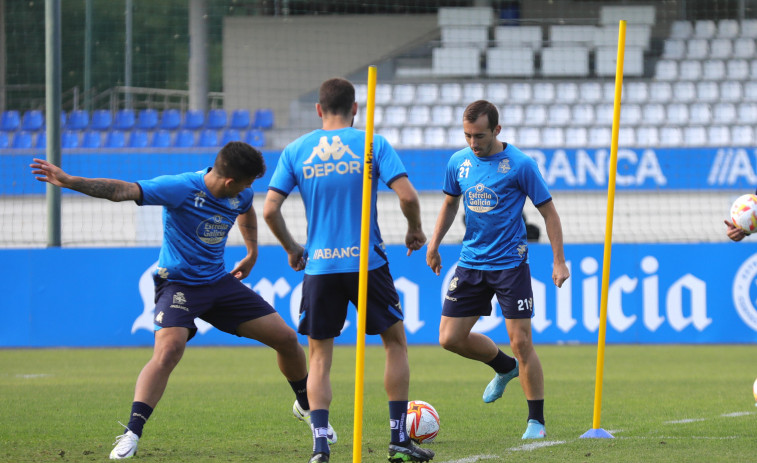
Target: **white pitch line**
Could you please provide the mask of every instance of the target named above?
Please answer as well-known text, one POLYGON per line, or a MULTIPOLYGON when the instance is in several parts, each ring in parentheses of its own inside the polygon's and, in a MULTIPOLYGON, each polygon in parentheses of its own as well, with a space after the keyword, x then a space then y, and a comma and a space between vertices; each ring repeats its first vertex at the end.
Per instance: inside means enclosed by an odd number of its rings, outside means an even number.
POLYGON ((551 446, 558 445, 566 443, 566 441, 543 441, 541 442, 536 442, 525 444, 521 446, 514 447, 507 450, 514 451, 529 451, 551 446))
POLYGON ((680 424, 705 421, 707 420, 704 418, 697 418, 695 419, 685 419, 669 421, 664 422, 664 424, 680 424))
POLYGON ((496 459, 501 457, 494 455, 477 455, 475 456, 467 457, 460 459, 456 460, 452 460, 445 462, 440 463, 474 463, 480 460, 496 459))
POLYGON ((47 377, 52 376, 51 374, 17 374, 16 377, 26 379, 31 379, 47 377))
POLYGON ((720 415, 722 417, 735 417, 746 416, 755 414, 755 412, 735 412, 731 413, 728 413, 720 415))

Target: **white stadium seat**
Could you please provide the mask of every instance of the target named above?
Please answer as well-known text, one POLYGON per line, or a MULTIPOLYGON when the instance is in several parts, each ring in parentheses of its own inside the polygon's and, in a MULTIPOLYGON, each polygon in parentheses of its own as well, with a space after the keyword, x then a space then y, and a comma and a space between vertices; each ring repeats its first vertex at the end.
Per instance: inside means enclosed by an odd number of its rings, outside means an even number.
POLYGON ((392 86, 389 84, 377 84, 375 90, 375 104, 379 105, 383 105, 390 104, 392 100, 392 86))
POLYGON ((441 126, 446 126, 451 125, 457 122, 463 122, 454 120, 454 111, 452 105, 436 105, 431 108, 431 112, 430 116, 431 120, 430 123, 434 125, 441 126))
POLYGON ((707 129, 707 142, 708 146, 729 146, 731 143, 731 137, 729 128, 726 126, 709 126, 707 129))
POLYGON ((668 124, 679 125, 684 125, 688 123, 689 117, 689 112, 688 105, 684 103, 671 103, 666 106, 666 113, 667 117, 666 120, 668 124))
POLYGON ((485 98, 485 85, 482 83, 475 82, 477 83, 463 83, 463 103, 468 104, 485 98))
POLYGON ((571 111, 569 105, 560 103, 561 104, 553 104, 548 107, 547 124, 553 126, 560 126, 569 124, 571 119, 571 111))
POLYGON ((547 109, 545 105, 537 104, 533 104, 531 105, 527 105, 524 109, 525 112, 523 124, 526 125, 539 126, 544 125, 547 119, 547 109))
POLYGON ((743 97, 744 101, 753 102, 757 102, 757 81, 751 81, 745 83, 743 89, 744 89, 743 93, 743 97))
POLYGON ((405 147, 420 147, 424 145, 423 130, 419 127, 403 127, 400 132, 400 144, 405 147))
POLYGON ((682 39, 674 39, 666 39, 663 43, 663 49, 662 58, 667 59, 683 59, 686 53, 686 41, 682 39))
POLYGON ((704 146, 708 145, 707 138, 707 133, 705 127, 701 126, 693 126, 684 128, 683 137, 684 137, 683 142, 685 146, 697 147, 704 146))
POLYGON ((450 25, 441 27, 441 42, 443 48, 472 47, 484 51, 488 46, 488 26, 470 25, 450 25))
POLYGON ((654 25, 655 23, 656 10, 654 5, 602 5, 600 8, 599 23, 603 25, 617 25, 620 20, 626 20, 631 25, 635 24, 654 25))
POLYGON ((672 85, 668 82, 650 82, 649 97, 649 102, 657 102, 664 103, 669 102, 672 98, 672 85))
POLYGON ((488 7, 442 7, 438 9, 438 26, 457 25, 482 25, 489 26, 493 24, 494 18, 494 12, 492 8, 488 7))
POLYGON ((702 64, 700 60, 690 59, 680 62, 679 69, 679 78, 682 80, 699 80, 702 76, 702 64))
POLYGON ((517 128, 508 126, 502 126, 500 134, 498 137, 499 140, 507 142, 511 142, 517 139, 517 128))
POLYGON ((541 130, 541 138, 542 142, 541 146, 548 148, 561 148, 565 146, 565 135, 563 129, 559 127, 546 127, 541 130))
POLYGON ((645 126, 637 128, 636 133, 636 141, 637 145, 644 147, 655 147, 659 145, 659 129, 655 126, 645 126))
POLYGON ((749 79, 750 75, 750 71, 748 62, 743 59, 735 59, 727 61, 726 70, 727 79, 732 81, 737 80, 745 80, 749 79))
POLYGON ((436 76, 468 76, 472 77, 480 75, 481 71, 481 52, 478 48, 472 47, 462 47, 448 48, 443 47, 432 49, 432 74, 436 76))
POLYGON ((715 80, 719 81, 724 79, 726 75, 726 66, 724 60, 706 60, 703 64, 702 70, 702 74, 703 79, 708 80, 715 80))
POLYGON ((757 123, 757 103, 749 102, 740 103, 737 108, 737 119, 740 124, 753 124, 757 123))
POLYGON ((516 145, 519 147, 539 147, 542 145, 541 134, 540 129, 536 127, 520 127, 517 132, 517 140, 516 145))
POLYGON ((680 127, 662 127, 660 130, 660 146, 673 147, 682 146, 683 142, 683 135, 682 131, 680 127))
POLYGON ((407 123, 410 125, 426 125, 430 123, 431 119, 431 114, 430 107, 425 105, 421 106, 417 105, 409 107, 407 115, 407 123))
MULTIPOLYGON (((613 47, 602 47, 597 49, 595 53, 595 73, 599 76, 615 76, 617 69, 617 46, 613 47)), ((623 74, 629 76, 642 76, 644 72, 644 63, 643 48, 636 46, 627 46, 624 53, 624 61, 623 74)))
POLYGON ((733 49, 733 58, 744 58, 749 59, 754 57, 756 48, 755 43, 755 39, 742 37, 734 40, 733 49))
POLYGON ((712 58, 726 59, 730 58, 733 54, 733 43, 731 39, 723 38, 713 39, 710 43, 710 50, 709 57, 712 58))
POLYGON ((400 132, 398 128, 383 128, 379 131, 376 132, 383 136, 388 141, 390 145, 394 146, 398 146, 401 142, 400 137, 400 132))
POLYGON ((389 127, 395 127, 404 125, 407 121, 407 108, 404 106, 388 106, 385 108, 384 115, 382 125, 389 127))
POLYGON ((741 82, 725 81, 719 83, 719 94, 721 101, 728 102, 736 102, 741 101, 743 94, 743 90, 741 82))
POLYGON ((589 129, 588 140, 588 147, 605 147, 610 148, 612 140, 612 133, 610 127, 593 127, 589 129))
POLYGON ((573 103, 579 100, 579 89, 578 85, 574 82, 557 82, 555 92, 555 101, 562 103, 573 103))
POLYGON ((673 86, 673 92, 674 100, 680 102, 689 102, 693 101, 697 98, 696 91, 696 87, 694 82, 685 82, 676 82, 673 86))
POLYGON ((436 103, 439 99, 439 86, 434 83, 424 83, 417 86, 415 92, 416 103, 421 104, 431 104, 436 103))
POLYGON ((643 106, 642 111, 642 119, 641 124, 648 125, 652 125, 656 126, 665 123, 666 116, 665 115, 665 106, 661 103, 648 103, 643 106))
POLYGON ((689 112, 689 123, 695 125, 707 125, 711 122, 712 118, 712 113, 710 105, 706 103, 694 103, 690 105, 689 112))
POLYGON ((694 36, 698 38, 708 39, 714 37, 717 31, 717 27, 715 21, 711 20, 697 20, 694 25, 694 36))
POLYGON ((636 133, 634 128, 630 127, 626 127, 620 126, 618 132, 618 145, 621 147, 632 147, 636 145, 636 133))
POLYGON ((392 89, 392 104, 409 104, 415 102, 416 89, 414 85, 410 84, 395 84, 392 89))
POLYGON ((446 146, 462 147, 466 145, 466 142, 462 128, 461 124, 460 126, 454 127, 449 127, 446 132, 446 146))
POLYGON ((434 147, 447 146, 447 136, 446 129, 439 127, 426 127, 423 132, 423 145, 430 147, 434 147))
POLYGON ((581 82, 579 85, 579 89, 580 101, 584 103, 596 103, 602 101, 602 87, 600 83, 596 82, 581 82))
POLYGON ((697 100, 701 102, 714 102, 719 99, 719 86, 717 82, 711 81, 701 81, 696 84, 696 88, 697 100))
POLYGON ((726 103, 722 102, 714 105, 713 107, 712 122, 716 124, 731 124, 736 122, 736 106, 732 103, 726 103))
POLYGON ((365 104, 367 101, 367 84, 355 84, 355 99, 358 104, 361 105, 365 104))
POLYGON ((565 143, 566 147, 572 148, 576 148, 585 147, 588 145, 588 135, 586 127, 568 127, 565 131, 565 143))
POLYGON ((590 104, 584 103, 578 103, 580 104, 573 105, 571 109, 571 121, 572 125, 583 126, 587 126, 593 124, 595 120, 595 113, 594 106, 590 104))
POLYGON ((655 77, 657 80, 670 81, 674 81, 678 79, 678 64, 675 60, 662 59, 656 62, 655 69, 655 77))
POLYGON ((461 84, 457 83, 443 83, 440 87, 440 103, 447 104, 456 104, 462 102, 462 88, 461 84))
POLYGON ((752 126, 743 126, 735 126, 731 128, 731 135, 732 145, 737 146, 745 146, 752 147, 755 142, 755 137, 754 130, 752 126))
POLYGON ((555 85, 550 82, 537 82, 532 85, 533 101, 539 103, 550 103, 554 101, 555 97, 555 85))
POLYGON ((535 74, 534 57, 534 50, 522 47, 518 48, 509 48, 495 47, 486 50, 486 75, 493 76, 530 77, 535 74))
POLYGON ((717 32, 716 37, 720 38, 733 39, 739 35, 739 24, 738 20, 730 19, 720 19, 717 24, 717 32))
POLYGON ((636 125, 642 122, 642 116, 641 105, 633 103, 629 103, 627 104, 621 105, 621 113, 620 115, 621 125, 636 125))
POLYGON ((508 86, 504 83, 495 82, 493 83, 488 83, 486 87, 486 99, 491 102, 495 104, 502 104, 506 102, 508 98, 508 86))
POLYGON ((692 23, 689 21, 682 20, 678 20, 671 23, 671 28, 670 37, 677 39, 687 39, 693 36, 694 30, 692 23))
POLYGON ((642 103, 646 102, 649 97, 649 88, 647 82, 628 82, 623 92, 622 98, 623 98, 622 102, 637 103, 642 103))
POLYGON ((514 104, 508 104, 500 107, 500 119, 501 125, 515 126, 519 126, 523 124, 524 118, 524 111, 523 106, 514 104))
POLYGON ((568 76, 575 77, 588 76, 589 72, 589 49, 586 47, 564 46, 566 47, 553 47, 541 49, 541 75, 546 76, 554 77, 561 76, 568 76))
POLYGON ((739 36, 749 38, 757 38, 757 19, 745 19, 740 22, 740 31, 739 36))
POLYGON ((595 125, 606 126, 611 126, 613 122, 614 112, 614 105, 609 103, 602 103, 595 106, 595 125))
POLYGON ((510 48, 516 48, 527 47, 536 50, 541 49, 543 40, 541 26, 498 26, 494 28, 494 39, 495 47, 510 48))
POLYGON ((533 94, 531 84, 527 82, 516 82, 511 84, 509 89, 510 93, 510 102, 517 103, 530 103, 532 100, 532 96, 533 94))

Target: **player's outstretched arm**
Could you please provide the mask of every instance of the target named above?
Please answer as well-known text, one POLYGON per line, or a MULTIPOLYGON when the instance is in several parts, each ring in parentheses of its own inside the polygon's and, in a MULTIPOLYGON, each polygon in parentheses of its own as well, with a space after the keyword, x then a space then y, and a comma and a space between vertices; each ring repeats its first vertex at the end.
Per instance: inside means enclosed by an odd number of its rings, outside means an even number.
POLYGON ((246 278, 255 264, 258 256, 258 238, 257 219, 254 207, 251 206, 249 210, 243 214, 240 214, 237 218, 237 224, 247 249, 247 254, 230 273, 239 280, 246 278))
POLYGON ((727 220, 723 220, 727 227, 727 231, 726 231, 728 238, 736 242, 743 240, 745 238, 746 234, 740 229, 727 220))
POLYGON ((552 200, 538 208, 545 221, 547 233, 553 252, 553 282, 557 287, 561 287, 564 282, 569 278, 570 274, 565 261, 563 245, 563 237, 561 223, 559 216, 552 200))
POLYGON ((442 267, 441 262, 441 258, 438 250, 442 240, 448 231, 455 219, 459 206, 460 200, 460 196, 445 195, 445 198, 437 218, 433 233, 427 247, 427 264, 435 274, 439 275, 442 267))
POLYGON ((426 237, 422 229, 422 225, 420 213, 420 203, 418 195, 414 187, 407 177, 401 177, 392 182, 390 186, 399 198, 401 210, 407 221, 408 227, 405 240, 408 250, 407 255, 409 256, 413 251, 418 250, 426 243, 426 237))
POLYGON ((263 213, 264 219, 273 233, 282 245, 288 255, 288 259, 290 267, 297 271, 305 269, 304 249, 300 244, 295 241, 287 227, 280 208, 287 197, 273 190, 269 190, 264 205, 263 213))
POLYGON ((138 200, 140 196, 140 190, 136 183, 123 181, 114 179, 98 178, 94 179, 74 176, 69 175, 57 166, 41 159, 34 158, 33 163, 29 165, 33 169, 32 174, 40 181, 50 183, 57 186, 74 190, 93 197, 107 199, 111 201, 117 202, 129 200, 138 200))

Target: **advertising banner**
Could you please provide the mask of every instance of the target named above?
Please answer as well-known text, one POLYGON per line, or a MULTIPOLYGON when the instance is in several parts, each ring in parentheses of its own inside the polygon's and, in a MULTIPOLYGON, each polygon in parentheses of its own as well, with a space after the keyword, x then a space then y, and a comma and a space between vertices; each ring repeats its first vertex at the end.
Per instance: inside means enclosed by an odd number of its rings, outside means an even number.
MULTIPOLYGON (((157 264, 158 248, 112 248, 106 249, 47 249, 1 250, 0 293, 3 299, 0 314, 0 347, 105 346, 151 345, 153 340, 154 293, 151 275, 157 264)), ((757 242, 695 244, 614 244, 608 292, 607 343, 757 343, 757 242)), ((529 245, 535 313, 532 322, 535 343, 596 343, 599 324, 603 253, 603 245, 565 245, 565 251, 572 277, 558 290, 551 281, 552 252, 548 244, 529 245)), ((437 344, 442 301, 453 274, 459 251, 459 245, 444 245, 440 250, 444 269, 438 277, 425 265, 425 249, 408 257, 403 246, 388 246, 390 268, 403 305, 407 337, 410 344, 437 344)), ((287 323, 296 328, 301 296, 302 274, 289 269, 284 251, 279 247, 261 247, 257 264, 245 282, 272 304, 287 323)), ((255 345, 250 341, 224 333, 197 319, 198 332, 191 345, 255 345)), ((497 302, 492 300, 492 315, 480 319, 474 329, 505 345, 509 340, 497 302)), ((352 308, 337 344, 354 344, 356 337, 356 311, 352 308)), ((229 247, 226 256, 228 270, 246 254, 243 247, 229 247)), ((381 343, 378 336, 367 336, 367 344, 381 343)))

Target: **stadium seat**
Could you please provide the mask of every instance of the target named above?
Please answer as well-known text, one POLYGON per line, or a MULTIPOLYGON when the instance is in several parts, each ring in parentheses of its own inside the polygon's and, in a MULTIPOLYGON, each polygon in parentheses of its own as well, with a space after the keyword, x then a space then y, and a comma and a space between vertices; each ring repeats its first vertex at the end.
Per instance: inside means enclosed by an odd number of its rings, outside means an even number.
POLYGON ((572 125, 579 126, 587 126, 593 124, 595 120, 595 113, 594 106, 590 104, 582 103, 578 103, 580 104, 573 105, 571 109, 571 121, 572 125))
POLYGON ((743 88, 741 82, 724 81, 719 84, 719 90, 720 100, 724 102, 738 102, 742 100, 743 94, 743 88))
POLYGON ((31 132, 25 131, 18 131, 14 134, 12 142, 11 147, 17 149, 25 149, 32 148, 33 144, 33 136, 31 132))
POLYGON ((178 130, 175 138, 173 144, 174 147, 182 147, 180 148, 195 147, 195 131, 187 128, 183 128, 178 130))
POLYGON ((757 81, 751 81, 745 83, 743 87, 743 97, 744 101, 754 102, 757 101, 757 81))
POLYGON ((525 113, 524 109, 522 105, 514 104, 507 104, 502 106, 500 110, 500 120, 502 125, 509 126, 518 126, 522 125, 525 117, 525 113))
POLYGON ((38 134, 37 135, 36 140, 34 144, 35 148, 44 149, 46 149, 47 144, 46 141, 46 132, 43 131, 38 134))
POLYGON ((731 145, 731 137, 729 128, 726 126, 709 126, 707 129, 707 145, 710 146, 723 147, 731 145))
POLYGON ((634 127, 626 127, 620 126, 618 132, 618 142, 619 146, 624 147, 632 147, 636 145, 636 133, 634 127))
POLYGON ((614 105, 610 103, 602 103, 595 106, 595 124, 602 126, 611 126, 614 118, 614 105))
POLYGON ((240 131, 236 129, 229 128, 223 131, 221 138, 221 146, 225 146, 228 143, 234 141, 242 141, 242 137, 240 131))
POLYGON ((385 110, 382 125, 387 126, 391 126, 395 127, 402 126, 406 123, 407 119, 407 108, 403 106, 388 106, 385 110))
POLYGON ((548 107, 547 123, 552 126, 561 126, 569 124, 571 119, 570 106, 566 104, 553 104, 548 107))
POLYGON ((694 27, 690 21, 682 20, 676 20, 671 24, 671 28, 670 37, 678 39, 687 39, 694 35, 694 27))
POLYGON ((655 69, 655 78, 658 80, 670 81, 674 81, 678 79, 678 65, 676 61, 666 59, 662 59, 656 62, 655 69))
POLYGON ((680 62, 679 67, 679 79, 684 80, 692 81, 699 80, 702 76, 702 65, 701 61, 693 59, 689 59, 680 62))
POLYGON ((446 126, 450 125, 455 124, 453 107, 449 105, 435 105, 431 110, 430 120, 431 124, 438 126, 446 126))
POLYGON ((265 137, 265 133, 261 130, 253 128, 247 131, 245 135, 245 142, 252 146, 257 147, 261 147, 265 146, 266 142, 265 137))
POLYGON ((90 125, 90 129, 95 130, 104 131, 110 129, 112 124, 112 114, 110 110, 100 109, 92 112, 92 117, 90 125))
POLYGON ((423 136, 423 144, 428 147, 439 147, 447 145, 446 134, 446 130, 441 127, 428 127, 424 129, 423 136))
POLYGON ((461 127, 449 127, 446 131, 446 145, 456 147, 461 146, 465 146, 466 142, 463 131, 461 127))
POLYGON ((7 132, 0 132, 0 149, 6 149, 10 147, 10 138, 7 132))
POLYGON ((218 138, 217 131, 213 129, 205 129, 200 132, 198 143, 197 142, 197 146, 204 147, 214 147, 218 146, 218 138))
POLYGON ((757 38, 757 19, 745 19, 740 21, 740 31, 739 36, 749 38, 757 38))
POLYGON ((640 124, 642 121, 642 114, 641 105, 634 103, 628 103, 622 106, 621 111, 620 117, 621 125, 625 125, 625 124, 634 126, 640 124))
POLYGON ((136 118, 134 110, 126 108, 117 111, 113 122, 113 128, 117 130, 126 130, 124 131, 132 130, 135 126, 136 122, 136 118))
POLYGON ((150 144, 152 147, 159 148, 166 148, 172 146, 172 135, 171 131, 162 129, 157 131, 153 135, 152 140, 150 144))
POLYGON ((239 130, 245 130, 249 127, 251 122, 251 118, 249 110, 245 109, 237 109, 232 112, 230 121, 229 128, 239 130))
POLYGON ((710 50, 709 57, 717 59, 728 59, 732 57, 733 53, 733 43, 731 39, 719 38, 717 39, 713 39, 710 43, 710 50))
POLYGON ((510 85, 510 94, 509 103, 518 104, 530 104, 533 98, 533 92, 532 85, 528 82, 515 82, 510 85))
MULTIPOLYGON (((432 48, 432 74, 438 77, 452 76, 461 77, 465 76, 472 77, 480 75, 481 69, 481 50, 476 47, 457 47, 453 48, 432 48)), ((489 49, 486 53, 490 53, 493 49, 489 49)))
POLYGON ((711 106, 707 103, 694 103, 690 105, 689 112, 689 124, 698 125, 707 125, 711 123, 712 117, 711 106))
POLYGON ((61 148, 66 149, 75 148, 79 147, 79 134, 77 131, 69 130, 64 130, 61 134, 61 148))
POLYGON ((444 83, 440 85, 440 103, 447 104, 456 104, 462 102, 462 85, 458 83, 444 83))
POLYGON ((740 80, 745 80, 749 79, 750 75, 750 71, 749 66, 747 61, 742 59, 736 59, 732 60, 728 60, 726 64, 726 72, 727 80, 733 81, 740 80))
POLYGON ((162 112, 158 128, 166 130, 174 130, 178 129, 182 122, 182 118, 180 110, 175 109, 166 109, 162 112))
POLYGON ((646 82, 629 82, 624 90, 622 97, 623 97, 623 102, 634 103, 645 103, 649 96, 649 91, 648 86, 646 82))
POLYGON ((665 113, 666 112, 667 117, 666 122, 673 125, 684 125, 688 123, 689 119, 689 114, 688 105, 684 103, 671 103, 667 105, 665 113))
MULTIPOLYGON (((374 126, 381 126, 384 121, 384 108, 380 106, 376 106, 374 109, 374 115, 373 119, 374 123, 374 126)), ((366 108, 364 107, 358 109, 358 113, 356 116, 355 122, 358 126, 365 127, 367 120, 366 108)))
POLYGON ((732 19, 722 19, 717 22, 717 30, 716 37, 719 38, 731 39, 736 38, 739 34, 739 24, 738 20, 732 19))
POLYGON ((438 84, 432 83, 424 83, 420 84, 416 87, 415 94, 416 98, 415 102, 418 104, 432 104, 436 103, 439 99, 439 88, 438 84))
POLYGON ((636 142, 638 146, 645 147, 655 147, 659 146, 659 132, 657 126, 645 126, 639 127, 636 131, 636 142))
POLYGON ((19 111, 13 110, 5 110, 0 117, 0 130, 7 132, 14 131, 18 129, 20 125, 20 115, 19 111))
POLYGON ((207 117, 207 121, 205 125, 207 129, 220 130, 225 129, 227 125, 227 114, 225 110, 221 109, 212 109, 208 111, 207 117))
POLYGON ((669 102, 672 98, 672 85, 668 82, 652 82, 649 87, 649 102, 665 103, 669 102))
POLYGON ((541 130, 541 143, 543 147, 550 148, 561 148, 565 146, 565 135, 563 129, 560 127, 546 127, 541 130))
POLYGON ((733 146, 739 146, 752 147, 755 142, 755 136, 753 127, 748 125, 741 125, 739 126, 735 126, 731 128, 731 138, 733 146))
POLYGON ((543 36, 542 27, 538 25, 530 26, 519 25, 518 27, 504 26, 496 26, 494 29, 494 39, 495 47, 506 48, 529 48, 533 50, 537 50, 541 48, 543 44, 543 36))
POLYGON ((388 141, 390 145, 394 146, 398 146, 400 142, 400 133, 398 128, 386 128, 381 130, 380 134, 388 141))
POLYGON ((578 85, 573 82, 558 82, 555 87, 554 101, 561 103, 574 103, 578 101, 579 96, 579 92, 578 85))
POLYGON ((701 147, 707 145, 707 133, 705 127, 701 126, 692 126, 684 128, 683 134, 683 142, 684 146, 693 147, 701 147))
POLYGON ((724 60, 707 60, 703 62, 702 72, 702 76, 704 80, 716 81, 714 80, 720 81, 724 79, 726 75, 726 66, 724 60))
POLYGON ((158 111, 154 109, 144 109, 139 112, 136 122, 135 128, 149 131, 153 130, 157 127, 159 122, 159 118, 158 111))
POLYGON ((680 102, 691 102, 697 99, 696 91, 696 87, 694 82, 680 81, 673 84, 673 94, 675 97, 675 101, 680 102))
POLYGON ((126 145, 126 132, 119 130, 111 130, 106 133, 105 144, 105 148, 124 148, 126 145))
POLYGON ((517 131, 517 138, 518 147, 526 147, 524 148, 539 147, 542 143, 541 134, 541 130, 536 127, 520 127, 517 131))
POLYGON ((697 101, 702 102, 716 102, 719 98, 719 86, 717 82, 711 81, 701 81, 696 83, 696 97, 697 101))
POLYGON ((503 126, 500 132, 500 135, 498 135, 498 139, 505 141, 511 142, 517 139, 517 128, 510 126, 503 126))
POLYGON ((272 109, 268 108, 263 108, 261 109, 257 109, 254 113, 253 127, 262 130, 268 130, 273 128, 274 124, 274 113, 272 109))
POLYGON ((538 104, 533 104, 525 107, 524 112, 524 119, 523 124, 533 126, 540 126, 545 124, 547 119, 547 109, 546 105, 538 104))
POLYGON ((89 126, 89 112, 86 110, 74 110, 69 113, 68 118, 66 125, 66 128, 72 130, 86 130, 89 126))
POLYGON ((149 135, 147 131, 143 130, 133 130, 130 134, 128 143, 128 147, 133 148, 144 148, 148 147, 149 143, 149 135))
POLYGON ((541 49, 541 73, 543 76, 556 77, 584 77, 589 75, 589 48, 578 46, 567 46, 563 47, 553 47, 541 49))
POLYGON ((580 101, 583 103, 596 103, 602 101, 602 86, 597 82, 581 82, 579 85, 579 91, 580 101))
POLYGON ((532 85, 533 102, 538 103, 552 103, 555 98, 555 85, 551 82, 537 82, 532 85))
POLYGON ((379 105, 383 105, 391 103, 392 97, 392 86, 389 84, 377 84, 375 90, 374 100, 375 104, 379 105))
POLYGON ((699 38, 694 38, 686 40, 686 53, 684 57, 686 59, 704 59, 708 57, 709 53, 709 42, 707 39, 699 38))
POLYGON ((737 108, 737 119, 740 124, 757 124, 757 103, 749 102, 744 103, 740 103, 737 108))
POLYGON ((425 126, 431 121, 430 109, 428 106, 412 106, 408 108, 407 119, 407 123, 411 125, 421 125, 425 126))
POLYGON ((666 118, 664 105, 660 103, 646 103, 642 108, 642 117, 641 124, 648 125, 658 126, 664 123, 666 118))
POLYGON ((199 110, 188 110, 184 112, 183 121, 181 127, 182 129, 193 130, 199 130, 204 126, 205 122, 205 115, 203 111, 199 110))
POLYGON ((465 26, 458 25, 444 26, 440 28, 442 48, 448 48, 469 47, 481 50, 486 49, 488 44, 489 28, 487 25, 467 25, 465 26))
POLYGON ((44 116, 42 111, 38 110, 30 110, 25 112, 22 118, 21 125, 21 130, 35 132, 43 128, 44 124, 44 116))
POLYGON ((416 89, 415 85, 409 84, 395 84, 392 88, 392 104, 410 104, 414 102, 416 93, 416 89))
POLYGON ((733 57, 736 58, 740 58, 749 59, 755 57, 755 39, 751 38, 746 38, 742 37, 734 40, 733 46, 734 50, 733 57))
POLYGON ((102 148, 102 139, 101 132, 91 130, 87 130, 82 134, 81 147, 84 148, 102 148))
POLYGON ((355 101, 360 105, 364 105, 367 101, 367 84, 355 84, 355 101))
POLYGON ((405 147, 412 148, 417 148, 423 146, 423 130, 419 127, 403 127, 400 132, 400 145, 405 147))
POLYGON ((588 144, 591 147, 610 147, 612 134, 610 127, 593 127, 589 129, 588 144))
POLYGON ((686 53, 686 41, 681 39, 671 39, 667 39, 663 42, 663 46, 662 59, 683 59, 686 53))
POLYGON ((565 141, 566 147, 573 148, 580 148, 588 146, 588 135, 586 127, 568 127, 565 131, 565 141))
POLYGON ((487 83, 486 90, 486 99, 496 105, 505 103, 508 98, 508 87, 506 83, 497 82, 487 83))
POLYGON ((476 101, 480 100, 485 98, 486 90, 486 86, 482 83, 475 82, 464 83, 462 87, 463 101, 465 103, 476 101))
POLYGON ((680 127, 662 127, 660 130, 660 146, 671 147, 678 147, 683 145, 683 135, 682 131, 680 127))
POLYGON ((495 47, 486 50, 486 73, 488 76, 503 77, 531 77, 535 75, 535 53, 533 49, 524 47, 518 48, 505 48, 495 47))
POLYGON ((696 20, 694 26, 694 37, 704 39, 709 39, 715 37, 717 31, 717 27, 715 21, 711 20, 696 20))

